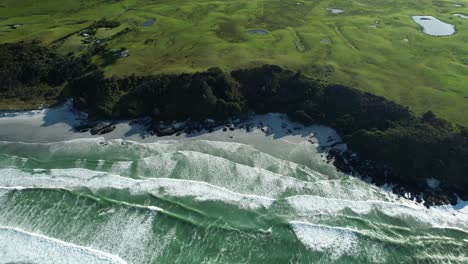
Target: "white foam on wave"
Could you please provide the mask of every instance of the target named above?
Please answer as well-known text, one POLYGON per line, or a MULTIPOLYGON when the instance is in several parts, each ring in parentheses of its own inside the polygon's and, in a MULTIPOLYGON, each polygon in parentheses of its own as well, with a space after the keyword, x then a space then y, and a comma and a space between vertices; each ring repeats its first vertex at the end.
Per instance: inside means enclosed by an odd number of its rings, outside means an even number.
POLYGON ((84 238, 91 247, 113 253, 123 257, 131 263, 154 263, 155 258, 164 252, 167 245, 164 241, 174 241, 174 233, 156 229, 152 226, 157 222, 157 214, 143 214, 134 211, 121 208, 112 208, 116 211, 108 213, 110 214, 105 223, 100 224, 96 227, 84 228, 83 232, 86 232, 88 238, 84 238))
POLYGON ((293 221, 289 223, 298 238, 309 250, 324 252, 329 254, 332 259, 337 259, 345 255, 355 255, 359 241, 359 237, 355 230, 348 228, 336 227, 293 221))
POLYGON ((133 161, 116 161, 118 162, 114 162, 109 170, 109 172, 113 174, 124 175, 129 175, 132 173, 130 172, 133 164, 133 161))
MULTIPOLYGON (((112 174, 140 177, 179 178, 189 180, 200 181, 225 188, 235 192, 269 197, 273 199, 285 195, 292 195, 301 193, 329 197, 350 197, 354 199, 376 198, 379 193, 363 184, 357 184, 360 180, 343 177, 330 181, 328 176, 296 163, 274 157, 245 144, 204 140, 190 141, 163 141, 152 143, 141 143, 119 140, 106 141, 102 138, 81 140, 73 140, 63 143, 49 143, 43 144, 27 143, 26 146, 44 147, 38 154, 42 158, 47 157, 51 159, 69 157, 63 161, 68 163, 70 158, 77 157, 90 157, 90 160, 81 159, 70 166, 82 168, 103 170, 112 174), (109 157, 105 167, 98 165, 101 156, 109 157), (130 159, 137 158, 134 162, 128 161, 119 161, 124 158, 130 159), (90 148, 98 151, 90 154, 90 148), (134 173, 133 165, 135 163, 136 173, 134 173), (137 157, 151 155, 141 159, 137 157), (104 141, 108 145, 101 145, 104 141)), ((25 149, 21 152, 34 152, 34 150, 25 149)))
MULTIPOLYGON (((376 198, 380 195, 377 191, 365 184, 360 183, 358 179, 348 178, 329 180, 327 176, 292 162, 280 167, 272 168, 280 159, 265 155, 260 155, 258 151, 251 151, 269 162, 261 162, 261 167, 254 167, 238 163, 220 156, 194 151, 183 150, 172 152, 163 152, 169 149, 188 148, 172 143, 166 142, 162 144, 158 143, 144 144, 158 148, 163 145, 162 154, 139 159, 134 162, 128 161, 116 161, 110 162, 111 166, 104 167, 97 165, 99 155, 94 155, 96 161, 91 168, 87 159, 77 159, 71 166, 80 168, 99 169, 114 174, 128 176, 133 174, 133 164, 136 164, 136 177, 178 178, 203 182, 222 187, 235 192, 268 197, 273 199, 284 195, 305 194, 331 197, 357 199, 376 198)), ((208 145, 206 141, 192 143, 194 149, 205 149, 212 144, 222 144, 210 142, 208 145)), ((52 157, 64 157, 59 143, 47 143, 59 152, 52 157)), ((99 140, 91 140, 92 145, 98 145, 99 140)), ((209 147, 211 152, 215 152, 216 148, 209 147)), ((80 144, 76 142, 79 148, 87 144, 80 144)), ((121 145, 113 140, 111 144, 121 145)), ((256 157, 250 158, 255 164, 256 157)), ((108 147, 101 146, 97 148, 104 149, 108 147)), ((110 151, 109 155, 116 155, 110 151)), ((140 148, 143 144, 137 144, 140 148)), ((120 152, 124 156, 125 152, 120 152)), ((64 162, 69 162, 67 158, 64 162)), ((239 146, 242 144, 233 144, 239 146)), ((134 152, 139 149, 130 151, 134 152)))
POLYGON ((442 254, 435 254, 432 252, 422 252, 422 253, 415 256, 415 263, 468 263, 468 257, 461 255, 453 255, 455 254, 449 252, 445 252, 442 254))
POLYGON ((209 140, 196 140, 178 149, 179 150, 193 151, 203 153, 222 158, 244 165, 261 168, 286 176, 296 177, 294 178, 302 177, 302 179, 310 180, 314 180, 318 178, 327 178, 327 177, 307 167, 288 160, 283 157, 277 157, 257 149, 252 145, 233 142, 228 142, 209 140))
MULTIPOLYGON (((142 143, 126 140, 111 140, 107 141, 103 138, 82 138, 62 142, 50 143, 32 143, 10 142, 0 142, 0 146, 4 147, 2 152, 7 153, 10 157, 27 153, 27 158, 35 158, 41 160, 47 160, 52 159, 56 161, 64 157, 76 158, 89 157, 100 157, 105 156, 107 161, 111 162, 120 161, 134 161, 141 158, 158 158, 159 155, 166 155, 180 151, 191 151, 227 159, 233 162, 248 166, 262 168, 283 175, 298 178, 309 181, 317 179, 326 179, 327 177, 307 167, 266 153, 258 150, 254 146, 250 145, 233 142, 227 142, 208 140, 178 141, 170 140, 166 140, 150 143, 142 143)), ((157 165, 157 160, 153 160, 152 166, 157 165)))
POLYGON ((54 169, 44 172, 30 173, 15 169, 0 169, 0 174, 6 177, 0 177, 0 185, 7 187, 12 186, 48 188, 77 189, 81 189, 85 188, 94 191, 109 189, 124 190, 136 195, 141 194, 152 194, 160 196, 176 197, 180 198, 187 197, 191 197, 196 201, 220 201, 247 209, 268 208, 275 200, 257 195, 252 195, 237 193, 224 188, 203 182, 188 180, 161 178, 152 178, 140 180, 123 177, 116 175, 83 169, 54 169))
POLYGON ((310 183, 287 176, 285 176, 261 168, 248 166, 236 163, 226 159, 202 153, 190 151, 179 151, 174 153, 168 153, 153 157, 146 158, 138 162, 138 176, 143 177, 178 178, 189 180, 203 181, 214 185, 219 186, 238 192, 275 198, 287 191, 299 191, 310 183))
MULTIPOLYGON (((157 213, 161 209, 153 206, 145 206, 118 201, 103 208, 100 203, 92 203, 85 206, 70 206, 64 211, 60 205, 63 201, 62 199, 50 200, 50 207, 46 208, 39 206, 40 199, 30 200, 26 192, 18 192, 2 197, 2 195, 8 194, 17 188, 0 188, 0 202, 5 210, 0 210, 0 226, 9 226, 22 229, 56 238, 60 240, 116 255, 131 263, 153 263, 158 256, 163 253, 167 244, 174 239, 173 234, 152 227, 157 221, 157 213), (134 210, 138 208, 145 210, 134 210)), ((39 188, 30 188, 36 191, 41 192, 39 188)), ((69 263, 67 262, 52 262, 56 263, 69 263)), ((50 262, 36 262, 40 263, 52 263, 50 262)))
POLYGON ((362 215, 366 215, 374 211, 378 212, 391 217, 397 217, 401 219, 405 219, 428 224, 435 228, 450 228, 459 229, 468 233, 468 215, 458 211, 453 207, 449 206, 427 208, 420 204, 413 203, 409 201, 404 200, 392 202, 388 201, 369 200, 363 201, 355 201, 343 199, 328 198, 316 196, 300 195, 300 196, 287 197, 286 201, 291 205, 295 212, 303 216, 321 214, 338 214, 348 209, 357 214, 362 215))
POLYGON ((324 175, 318 172, 312 173, 306 172, 311 181, 297 179, 292 177, 276 173, 266 169, 239 164, 227 159, 220 157, 193 151, 179 151, 172 153, 168 153, 139 160, 137 167, 139 177, 179 178, 183 179, 201 181, 242 193, 265 196, 271 198, 275 198, 298 194, 321 195, 319 196, 356 199, 377 198, 385 195, 378 192, 375 188, 371 188, 365 183, 360 183, 358 179, 354 178, 334 179, 330 180, 324 175))
POLYGON ((84 247, 39 234, 33 233, 17 228, 4 226, 0 226, 0 259, 2 263, 16 263, 20 262, 31 263, 67 263, 71 264, 76 263, 88 263, 92 264, 96 263, 119 264, 127 263, 118 256, 110 254, 106 252, 96 250, 88 247, 84 247))
MULTIPOLYGON (((84 140, 73 140, 63 143, 48 143, 44 144, 26 143, 26 145, 46 148, 36 154, 41 159, 48 158, 54 160, 69 157, 63 161, 70 163, 70 158, 92 156, 90 160, 81 158, 68 165, 79 168, 96 169, 119 175, 129 176, 133 173, 132 166, 135 162, 137 171, 134 177, 180 178, 206 182, 238 192, 266 196, 273 198, 277 197, 287 191, 300 192, 303 188, 308 193, 321 193, 325 190, 330 193, 334 192, 339 182, 329 182, 330 187, 326 187, 328 176, 322 174, 302 165, 271 156, 250 146, 238 143, 200 140, 190 142, 176 141, 167 141, 151 143, 139 143, 127 141, 123 147, 122 140, 115 140, 107 141, 107 146, 100 146, 106 140, 97 138, 84 140), (123 158, 133 158, 128 153, 139 153, 132 156, 154 155, 133 161, 118 161, 123 158), (107 167, 102 166, 101 156, 111 156, 106 163, 107 167), (98 152, 90 155, 90 148, 96 148, 98 152), (318 188, 309 182, 324 180, 321 182, 317 182, 318 188), (115 144, 118 148, 112 148, 115 144)), ((20 152, 34 152, 34 150, 25 149, 20 152)))

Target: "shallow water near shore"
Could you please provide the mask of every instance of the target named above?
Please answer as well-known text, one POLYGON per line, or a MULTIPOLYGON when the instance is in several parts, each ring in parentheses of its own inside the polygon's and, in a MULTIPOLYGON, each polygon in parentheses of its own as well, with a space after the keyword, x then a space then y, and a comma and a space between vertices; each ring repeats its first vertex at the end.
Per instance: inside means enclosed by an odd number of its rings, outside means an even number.
POLYGON ((223 131, 221 127, 210 133, 205 131, 198 134, 164 137, 160 138, 148 135, 138 124, 120 122, 112 133, 94 137, 87 133, 74 133, 72 127, 80 123, 83 116, 72 112, 70 103, 58 108, 28 112, 0 114, 0 262, 63 263, 183 263, 395 263, 403 262, 462 263, 468 262, 468 207, 462 201, 456 206, 425 207, 412 201, 401 199, 384 189, 339 172, 325 160, 323 149, 336 143, 342 148, 339 136, 330 128, 322 126, 305 127, 289 121, 281 114, 256 115, 251 118, 256 127, 251 131, 240 129, 223 131))

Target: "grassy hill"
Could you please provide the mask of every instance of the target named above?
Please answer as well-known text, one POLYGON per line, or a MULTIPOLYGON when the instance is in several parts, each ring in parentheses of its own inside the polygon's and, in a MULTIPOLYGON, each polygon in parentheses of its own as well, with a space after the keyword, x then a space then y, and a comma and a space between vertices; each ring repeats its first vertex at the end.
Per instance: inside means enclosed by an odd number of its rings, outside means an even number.
POLYGON ((216 66, 229 70, 266 64, 276 64, 336 83, 348 85, 382 96, 409 107, 418 114, 430 110, 440 116, 462 124, 468 125, 468 60, 468 19, 456 17, 452 13, 468 13, 468 0, 457 1, 462 7, 455 7, 452 1, 391 1, 377 0, 372 2, 361 0, 350 1, 232 0, 222 1, 196 0, 50 0, 46 1, 28 0, 0 0, 0 43, 26 41, 54 47, 62 54, 82 54, 97 45, 103 50, 93 53, 92 62, 105 68, 106 75, 118 75, 193 72, 216 66), (412 15, 431 15, 456 26, 457 34, 446 37, 435 37, 423 34, 420 27, 411 20, 412 15), (93 23, 104 18, 121 23, 117 28, 98 27, 88 32, 93 23), (332 14, 327 8, 345 9, 344 13, 332 14), (118 56, 120 51, 127 51, 129 56, 118 56), (248 30, 261 30, 253 34, 248 30))

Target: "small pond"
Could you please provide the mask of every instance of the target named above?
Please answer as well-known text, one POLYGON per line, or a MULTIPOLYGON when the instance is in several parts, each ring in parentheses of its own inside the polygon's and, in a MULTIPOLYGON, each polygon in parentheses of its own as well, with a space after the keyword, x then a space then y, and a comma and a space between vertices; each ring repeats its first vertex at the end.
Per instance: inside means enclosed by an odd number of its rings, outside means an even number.
POLYGON ((152 26, 155 22, 157 20, 153 19, 150 19, 146 20, 143 24, 143 26, 147 27, 152 26))
POLYGON ((451 24, 446 23, 432 16, 413 16, 412 18, 414 22, 420 25, 423 29, 423 33, 434 36, 446 36, 453 35, 455 32, 455 26, 451 24))
POLYGON ((327 8, 328 11, 330 11, 330 13, 335 14, 339 14, 345 12, 345 10, 332 8, 327 8))
POLYGON ((269 32, 265 30, 259 29, 254 29, 246 31, 251 34, 254 34, 265 35, 269 34, 269 32))

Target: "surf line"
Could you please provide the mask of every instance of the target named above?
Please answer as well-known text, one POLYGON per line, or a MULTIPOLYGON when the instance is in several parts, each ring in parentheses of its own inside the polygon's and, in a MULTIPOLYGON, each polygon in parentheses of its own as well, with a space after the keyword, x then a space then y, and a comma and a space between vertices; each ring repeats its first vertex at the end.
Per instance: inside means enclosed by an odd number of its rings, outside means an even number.
POLYGON ((60 240, 55 238, 40 234, 29 232, 19 228, 15 227, 4 226, 0 226, 0 231, 13 233, 20 234, 35 238, 41 241, 45 241, 65 247, 71 249, 75 249, 80 250, 91 253, 100 259, 105 258, 111 261, 111 263, 118 264, 126 264, 128 263, 119 257, 120 256, 115 255, 88 247, 81 246, 71 243, 60 240))

